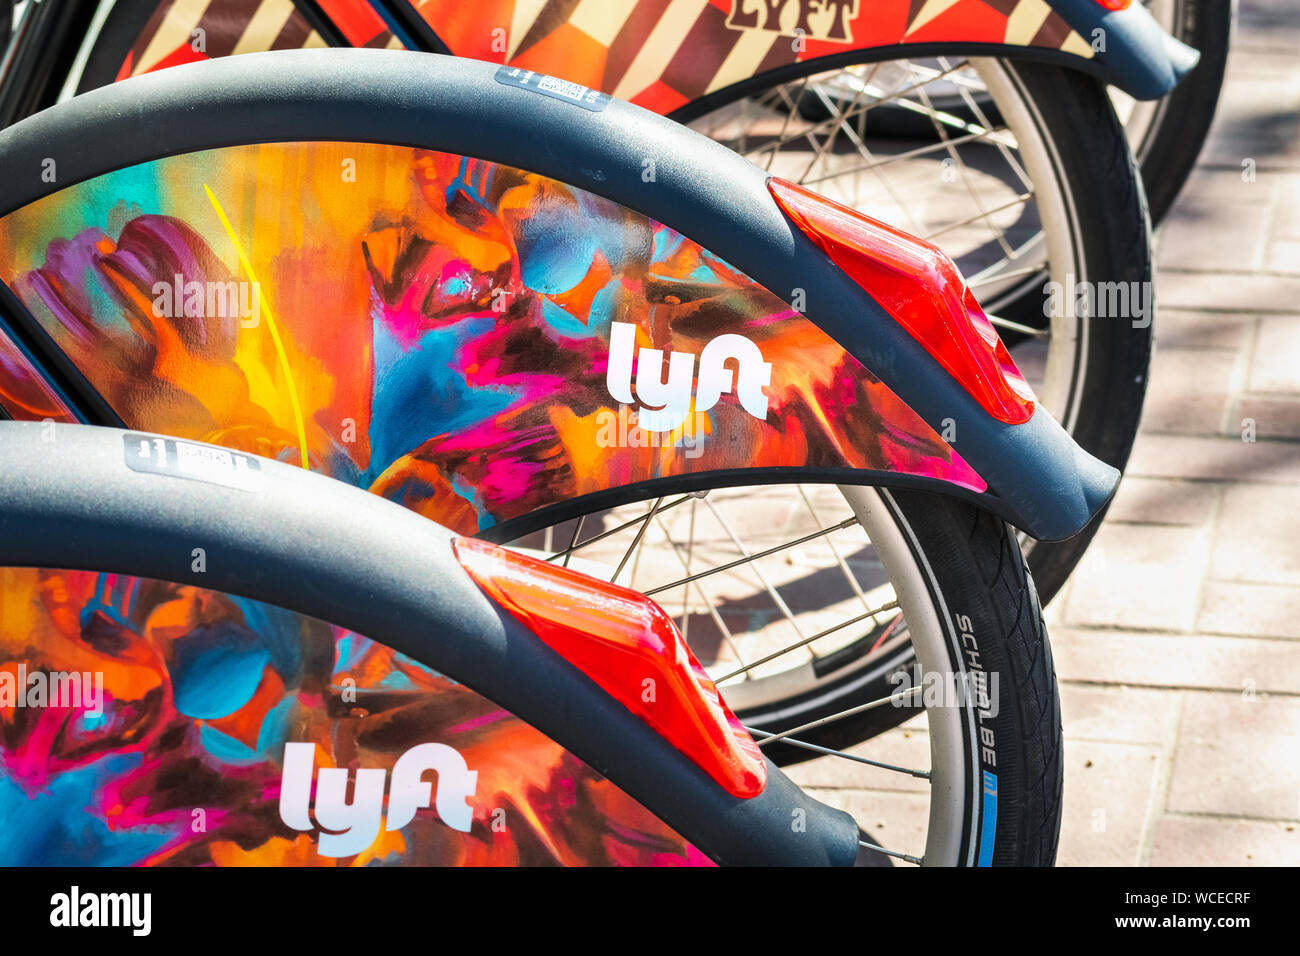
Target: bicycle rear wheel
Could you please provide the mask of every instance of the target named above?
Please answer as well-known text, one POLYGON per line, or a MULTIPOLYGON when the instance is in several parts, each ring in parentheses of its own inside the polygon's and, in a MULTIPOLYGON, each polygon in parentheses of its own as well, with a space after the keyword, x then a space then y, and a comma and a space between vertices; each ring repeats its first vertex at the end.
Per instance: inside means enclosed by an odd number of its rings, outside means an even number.
POLYGON ((883 856, 930 865, 1049 865, 1055 857, 1061 790, 1060 717, 1051 657, 1035 591, 1014 535, 1003 523, 970 506, 932 493, 775 486, 770 488, 716 489, 595 513, 509 544, 650 595, 672 613, 695 652, 768 756, 780 764, 812 760, 793 775, 815 795, 852 813, 883 856), (833 592, 825 577, 836 578, 840 601, 810 609, 799 606, 800 563, 819 554, 829 561, 815 585, 818 596, 833 592), (875 671, 882 653, 861 653, 856 636, 863 622, 885 653, 903 643, 915 654, 915 667, 889 678, 875 671), (797 497, 803 506, 795 517, 754 503, 755 494, 777 503, 797 497), (821 790, 816 784, 848 779, 852 789, 821 790), (851 505, 848 519, 831 509, 851 505), (847 618, 815 633, 808 628, 847 618), (907 719, 906 729, 880 732, 907 719))
MULTIPOLYGON (((957 261, 1042 400, 1083 447, 1119 468, 1126 462, 1138 427, 1152 343, 1151 313, 1115 316, 1076 309, 1075 289, 1123 289, 1126 303, 1149 311, 1151 262, 1141 186, 1121 131, 1100 85, 1077 73, 1035 65, 940 59, 867 64, 819 74, 763 91, 693 121, 692 125, 784 178, 796 180, 901 228, 929 237, 957 261), (901 111, 931 128, 927 139, 872 138, 876 115, 901 111), (954 88, 969 112, 964 118, 936 108, 927 90, 954 88), (997 310, 1025 302, 1027 294, 1040 304, 1037 316, 1000 317, 997 310), (1046 256, 1058 294, 1047 296, 1038 269, 1046 256)), ((773 719, 786 705, 794 715, 838 689, 877 698, 914 663, 901 627, 886 640, 874 629, 855 642, 834 644, 801 685, 790 675, 785 701, 762 699, 751 719, 773 719)), ((1022 541, 1043 602, 1050 602, 1086 549, 1099 522, 1065 542, 1022 541)), ((868 737, 896 724, 897 711, 881 710, 862 717, 853 732, 868 737)), ((824 704, 828 713, 848 706, 848 696, 824 704)))

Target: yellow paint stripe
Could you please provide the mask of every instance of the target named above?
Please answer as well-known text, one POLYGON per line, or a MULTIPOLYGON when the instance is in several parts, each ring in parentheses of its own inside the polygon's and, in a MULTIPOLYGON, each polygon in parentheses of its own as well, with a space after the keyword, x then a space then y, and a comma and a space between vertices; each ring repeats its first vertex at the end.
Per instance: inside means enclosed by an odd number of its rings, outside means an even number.
POLYGON ((1046 0, 1021 0, 1008 16, 1004 42, 1010 44, 1024 46, 1029 44, 1051 12, 1046 0))
POLYGON ((926 4, 921 9, 907 31, 907 36, 912 34, 930 21, 956 4, 957 0, 926 0, 926 4))
POLYGON ((773 44, 774 35, 765 31, 751 30, 742 33, 735 43, 710 83, 706 93, 711 93, 722 87, 754 75, 773 44))
POLYGON ((708 4, 708 0, 673 0, 660 18, 633 60, 613 95, 622 99, 630 99, 658 80, 681 45, 683 38, 708 4))
POLYGON ((612 44, 636 5, 634 0, 623 2, 616 0, 582 0, 569 18, 569 23, 606 47, 612 44))
POLYGON ((1061 51, 1086 58, 1092 58, 1095 52, 1090 43, 1076 32, 1072 31, 1061 46, 1061 51))
POLYGON ((192 32, 198 25, 209 4, 209 0, 179 0, 168 11, 135 67, 134 75, 138 75, 153 67, 156 63, 182 45, 192 42, 192 32))
POLYGON ((270 50, 272 45, 284 26, 295 11, 292 0, 266 0, 257 9, 248 22, 231 55, 270 50))
POLYGON ((533 24, 546 6, 546 0, 516 0, 512 15, 508 44, 507 59, 513 58, 519 46, 533 24))
POLYGON ((262 286, 225 212, 209 186, 205 182, 204 189, 216 213, 234 246, 241 265, 250 280, 257 288, 261 311, 267 322, 281 366, 286 378, 299 441, 302 468, 309 469, 309 463, 304 419, 293 376, 271 307, 262 291, 262 286))

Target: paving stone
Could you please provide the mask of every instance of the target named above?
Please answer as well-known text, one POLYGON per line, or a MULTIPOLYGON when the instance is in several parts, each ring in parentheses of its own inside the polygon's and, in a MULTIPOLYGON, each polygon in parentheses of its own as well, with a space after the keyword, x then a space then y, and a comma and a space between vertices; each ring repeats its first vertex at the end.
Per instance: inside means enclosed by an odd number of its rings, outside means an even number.
POLYGON ((1196 598, 1207 556, 1208 534, 1201 528, 1104 524, 1074 574, 1064 619, 1071 625, 1188 630, 1194 626, 1196 598))
POLYGON ((1215 531, 1210 571, 1214 580, 1279 584, 1294 586, 1300 585, 1300 506, 1295 489, 1275 486, 1241 486, 1226 489, 1215 531))
POLYGON ((1256 438, 1271 438, 1300 439, 1300 399, 1262 397, 1247 395, 1242 398, 1233 425, 1235 429, 1245 428, 1241 423, 1248 419, 1253 420, 1256 438))
MULTIPOLYGON (((928 781, 912 776, 830 756, 826 756, 787 768, 787 775, 802 787, 852 789, 892 790, 929 793, 928 781)), ((850 748, 848 753, 901 767, 928 769, 931 764, 928 735, 923 718, 916 718, 917 727, 890 731, 850 748)))
POLYGON ((1300 316, 1266 316, 1261 318, 1248 380, 1248 390, 1258 392, 1300 394, 1300 316))
POLYGON ((1159 773, 1159 753, 1152 747, 1067 740, 1065 747, 1064 790, 1062 825, 1057 864, 1067 866, 1133 866, 1139 862, 1143 826, 1159 773))
POLYGON ((1219 493, 1219 486, 1213 483, 1185 481, 1174 479, 1157 479, 1126 475, 1107 514, 1107 524, 1126 523, 1173 525, 1201 525, 1209 520, 1219 493))
POLYGON ((1059 680, 1140 687, 1192 688, 1243 692, 1251 687, 1257 693, 1300 694, 1300 671, 1296 646, 1292 640, 1101 630, 1086 630, 1058 627, 1050 631, 1056 672, 1059 680))
POLYGON ((1179 692, 1172 691, 1070 684, 1060 686, 1063 728, 1066 740, 1158 745, 1162 746, 1173 737, 1177 719, 1179 692))
POLYGON ((1167 806, 1171 812, 1243 816, 1294 821, 1300 817, 1300 700, 1237 694, 1187 694, 1183 708, 1167 806))
POLYGON ((1150 383, 1143 410, 1142 429, 1149 431, 1214 434, 1219 432, 1228 403, 1231 380, 1237 361, 1236 352, 1223 350, 1187 349, 1158 349, 1153 358, 1150 383))
MULTIPOLYGON (((1239 66, 1240 57, 1233 61, 1233 70, 1222 91, 1214 132, 1200 156, 1200 163, 1239 167, 1243 159, 1253 159, 1259 168, 1294 168, 1300 165, 1300 122, 1296 119, 1300 108, 1300 89, 1293 74, 1248 73, 1239 66)), ((1251 54, 1252 68, 1268 70, 1260 54, 1251 54)), ((1287 54, 1279 54, 1274 61, 1281 66, 1287 54)))
POLYGON ((1149 864, 1153 866, 1194 866, 1217 867, 1263 866, 1300 866, 1300 826, 1281 823, 1165 816, 1157 820, 1149 864))
POLYGON ((1250 317, 1225 312, 1200 312, 1160 307, 1154 323, 1158 356, 1166 348, 1196 348, 1237 349, 1242 345, 1246 322, 1252 321, 1250 317))
POLYGON ((1156 281, 1157 308, 1206 310, 1211 309, 1242 313, 1259 312, 1293 312, 1300 301, 1300 277, 1263 274, 1240 274, 1227 271, 1191 271, 1166 269, 1159 274, 1156 281))
POLYGON ((1300 458, 1293 443, 1269 441, 1244 442, 1238 438, 1226 438, 1148 434, 1141 437, 1135 448, 1127 469, 1128 473, 1139 476, 1243 482, 1260 482, 1300 484, 1300 458))
POLYGON ((807 791, 815 798, 831 806, 849 813, 858 823, 860 827, 886 848, 919 856, 924 852, 928 828, 929 794, 837 789, 814 789, 807 791))
POLYGON ((1206 634, 1226 634, 1300 639, 1300 588, 1273 585, 1239 584, 1214 581, 1207 581, 1204 586, 1200 614, 1197 620, 1197 631, 1206 634))
MULTIPOLYGON (((1207 203, 1226 203, 1264 208, 1275 203, 1278 189, 1290 174, 1283 171, 1257 169, 1254 183, 1244 180, 1239 166, 1227 167, 1213 167, 1199 164, 1190 174, 1173 208, 1162 224, 1162 231, 1176 231, 1178 227, 1174 224, 1183 207, 1207 203)), ((1216 129, 1212 127, 1211 138, 1216 135, 1216 129)))
POLYGON ((1281 273, 1300 274, 1300 240, 1290 239, 1270 239, 1266 246, 1262 264, 1263 269, 1269 272, 1281 273))
POLYGON ((1258 182, 1243 182, 1240 175, 1227 172, 1227 181, 1234 184, 1238 195, 1215 202, 1204 201, 1199 194, 1191 193, 1172 210, 1157 243, 1157 264, 1159 268, 1198 269, 1207 267, 1223 271, 1247 272, 1261 268, 1268 241, 1268 223, 1271 217, 1267 198, 1271 190, 1258 182), (1266 197, 1262 202, 1255 197, 1266 197))

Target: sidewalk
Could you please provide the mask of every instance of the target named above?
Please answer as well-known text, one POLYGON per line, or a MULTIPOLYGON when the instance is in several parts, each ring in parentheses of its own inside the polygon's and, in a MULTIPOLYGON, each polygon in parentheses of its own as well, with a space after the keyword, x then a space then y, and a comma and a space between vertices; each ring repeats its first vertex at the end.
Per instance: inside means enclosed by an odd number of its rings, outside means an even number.
POLYGON ((1047 616, 1061 686, 1066 745, 1065 813, 1059 858, 1062 865, 1300 865, 1300 14, 1288 0, 1243 0, 1227 82, 1210 142, 1158 240, 1157 350, 1141 435, 1118 499, 1096 542, 1047 616))

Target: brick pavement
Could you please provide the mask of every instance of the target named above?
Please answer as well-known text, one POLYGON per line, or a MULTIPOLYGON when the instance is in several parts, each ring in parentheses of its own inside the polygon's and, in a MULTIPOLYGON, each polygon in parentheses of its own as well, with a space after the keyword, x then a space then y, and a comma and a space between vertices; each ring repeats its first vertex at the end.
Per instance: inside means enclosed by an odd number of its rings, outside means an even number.
POLYGON ((1048 614, 1062 696, 1066 743, 1066 803, 1059 862, 1068 865, 1300 865, 1300 390, 1300 13, 1283 0, 1244 0, 1220 113, 1197 169, 1158 238, 1157 350, 1141 437, 1117 502, 1095 545, 1048 614), (1254 182, 1243 180, 1244 160, 1253 160, 1254 182), (1255 442, 1242 441, 1253 425, 1255 442))

